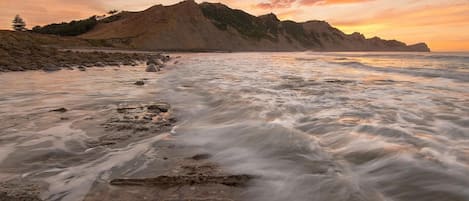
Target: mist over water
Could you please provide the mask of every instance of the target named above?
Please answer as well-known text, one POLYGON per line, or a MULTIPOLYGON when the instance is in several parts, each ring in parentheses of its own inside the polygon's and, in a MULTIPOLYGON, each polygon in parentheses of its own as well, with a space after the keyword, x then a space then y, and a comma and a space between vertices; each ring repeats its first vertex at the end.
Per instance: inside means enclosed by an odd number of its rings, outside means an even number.
POLYGON ((247 200, 323 200, 444 201, 469 200, 469 59, 468 55, 397 53, 241 53, 237 54, 208 54, 186 55, 184 61, 161 82, 164 96, 175 105, 183 122, 176 130, 178 137, 188 144, 198 146, 215 155, 215 160, 233 172, 259 175, 245 196, 247 200))
POLYGON ((94 181, 107 181, 111 175, 126 172, 137 172, 158 153, 158 148, 152 144, 166 136, 155 136, 134 142, 125 147, 88 149, 83 143, 91 134, 72 126, 71 122, 54 120, 46 115, 34 116, 65 105, 74 117, 84 118, 122 102, 161 100, 171 103, 179 122, 171 134, 182 144, 191 146, 214 155, 211 159, 229 172, 257 176, 242 195, 245 200, 267 201, 302 200, 334 201, 469 201, 469 55, 448 53, 328 53, 299 52, 295 53, 230 53, 182 54, 178 63, 143 88, 136 89, 132 84, 135 80, 148 77, 141 69, 116 71, 91 69, 84 74, 74 71, 62 71, 50 74, 35 72, 1 74, 0 121, 5 122, 0 133, 0 179, 6 179, 16 174, 46 182, 50 187, 41 193, 44 200, 81 201, 94 181), (32 114, 32 119, 17 124, 14 118, 25 118, 32 114))

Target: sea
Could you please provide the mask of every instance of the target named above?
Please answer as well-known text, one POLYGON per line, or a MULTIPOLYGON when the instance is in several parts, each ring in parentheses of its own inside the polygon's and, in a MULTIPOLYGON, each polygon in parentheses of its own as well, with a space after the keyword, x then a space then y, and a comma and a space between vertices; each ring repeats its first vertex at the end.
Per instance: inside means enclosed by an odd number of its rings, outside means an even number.
POLYGON ((257 176, 242 193, 246 200, 269 201, 469 201, 469 53, 335 52, 286 52, 272 53, 250 52, 242 53, 170 53, 173 59, 163 72, 154 74, 144 72, 144 67, 119 67, 89 68, 86 72, 65 70, 51 73, 36 71, 0 73, 0 181, 18 177, 45 182, 49 187, 41 192, 41 198, 47 201, 78 201, 83 199, 94 182, 107 179, 116 168, 137 171, 140 167, 134 165, 135 159, 153 160, 149 155, 158 154, 157 147, 151 146, 157 138, 144 139, 121 149, 101 149, 88 159, 75 162, 58 157, 44 157, 59 155, 79 157, 89 157, 85 142, 90 136, 78 127, 72 126, 77 117, 84 118, 118 103, 158 100, 170 103, 179 121, 170 134, 184 145, 197 147, 213 155, 211 160, 230 172, 257 176), (70 119, 59 119, 48 111, 62 107, 69 109, 70 119), (140 79, 147 79, 147 85, 138 88, 132 83, 140 79))

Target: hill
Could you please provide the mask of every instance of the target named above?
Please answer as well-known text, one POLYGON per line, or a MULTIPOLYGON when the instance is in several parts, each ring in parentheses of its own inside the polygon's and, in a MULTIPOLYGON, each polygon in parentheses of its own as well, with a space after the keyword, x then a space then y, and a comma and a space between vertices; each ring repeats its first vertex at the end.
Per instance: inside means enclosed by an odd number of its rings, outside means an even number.
POLYGON ((273 14, 254 16, 241 10, 233 9, 219 3, 204 3, 198 4, 192 0, 187 0, 174 5, 168 6, 157 5, 140 12, 123 12, 111 17, 101 20, 89 31, 78 36, 83 39, 100 40, 117 47, 147 50, 198 51, 299 51, 303 50, 324 51, 430 51, 426 44, 422 43, 410 45, 394 40, 385 40, 375 37, 368 39, 359 33, 346 34, 324 21, 309 21, 300 23, 292 21, 281 21, 273 14))

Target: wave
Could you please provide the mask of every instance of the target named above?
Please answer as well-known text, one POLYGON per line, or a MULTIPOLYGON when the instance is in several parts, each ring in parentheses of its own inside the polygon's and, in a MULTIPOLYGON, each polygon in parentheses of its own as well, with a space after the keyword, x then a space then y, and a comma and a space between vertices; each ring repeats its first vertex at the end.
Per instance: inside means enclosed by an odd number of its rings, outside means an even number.
POLYGON ((469 71, 467 72, 452 68, 439 69, 431 68, 426 68, 408 67, 402 68, 404 67, 384 66, 374 66, 355 61, 348 62, 328 62, 331 64, 341 65, 344 66, 369 70, 390 73, 397 73, 415 76, 433 78, 442 78, 451 79, 464 82, 469 82, 469 71))

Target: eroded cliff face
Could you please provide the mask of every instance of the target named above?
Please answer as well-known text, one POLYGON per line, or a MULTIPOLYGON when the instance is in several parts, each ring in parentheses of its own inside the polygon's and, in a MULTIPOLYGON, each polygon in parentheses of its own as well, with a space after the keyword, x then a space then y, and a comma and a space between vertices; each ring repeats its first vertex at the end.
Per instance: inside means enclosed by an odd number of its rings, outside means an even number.
POLYGON ((358 33, 348 35, 322 21, 310 21, 302 23, 291 21, 280 21, 273 13, 257 17, 240 10, 232 9, 222 4, 216 3, 206 3, 198 4, 191 0, 187 0, 171 6, 157 5, 140 12, 124 12, 103 20, 92 30, 80 36, 81 38, 105 40, 114 46, 150 50, 201 51, 289 51, 304 50, 327 51, 430 51, 424 43, 408 46, 401 42, 393 40, 383 40, 377 37, 369 39, 358 33))

